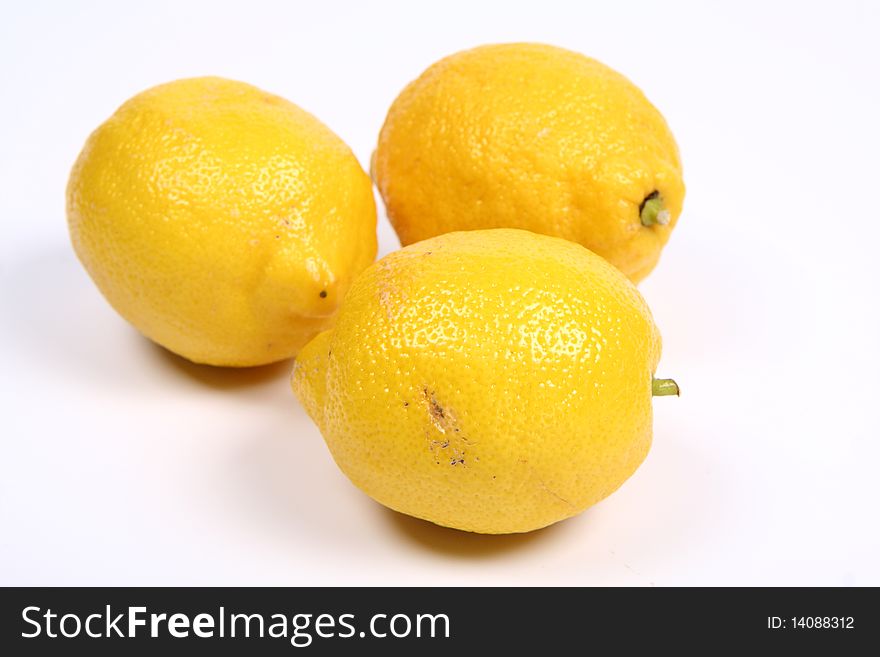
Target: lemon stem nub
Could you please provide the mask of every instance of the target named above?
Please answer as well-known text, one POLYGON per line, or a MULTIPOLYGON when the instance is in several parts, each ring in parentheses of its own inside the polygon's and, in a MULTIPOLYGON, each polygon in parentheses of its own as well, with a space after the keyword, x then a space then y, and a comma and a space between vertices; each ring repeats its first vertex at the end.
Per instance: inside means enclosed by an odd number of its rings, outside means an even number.
POLYGON ((655 396, 672 396, 670 395, 680 396, 680 390, 678 384, 672 379, 660 379, 654 378, 652 381, 652 395, 655 396))
POLYGON ((658 192, 655 191, 647 197, 643 202, 640 209, 640 216, 641 222, 644 226, 661 225, 667 225, 670 220, 670 214, 668 210, 663 207, 663 201, 658 192))

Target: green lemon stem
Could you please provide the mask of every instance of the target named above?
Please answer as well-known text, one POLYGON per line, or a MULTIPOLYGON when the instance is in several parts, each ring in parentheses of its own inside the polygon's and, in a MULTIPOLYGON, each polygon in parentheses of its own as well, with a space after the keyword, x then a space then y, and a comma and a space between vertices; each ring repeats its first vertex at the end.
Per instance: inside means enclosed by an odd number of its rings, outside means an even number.
POLYGON ((663 207, 663 201, 661 197, 655 193, 648 197, 642 205, 640 213, 641 222, 644 226, 661 225, 667 225, 670 220, 670 212, 663 207))
POLYGON ((672 396, 670 395, 680 396, 680 390, 678 384, 672 379, 660 379, 654 378, 652 381, 652 395, 655 396, 672 396))

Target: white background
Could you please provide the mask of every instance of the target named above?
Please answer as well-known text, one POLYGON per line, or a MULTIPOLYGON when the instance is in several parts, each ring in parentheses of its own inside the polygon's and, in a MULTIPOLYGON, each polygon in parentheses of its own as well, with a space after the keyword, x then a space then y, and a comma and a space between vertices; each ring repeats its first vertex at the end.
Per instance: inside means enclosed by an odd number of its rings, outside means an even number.
MULTIPOLYGON (((878 396, 880 389, 877 252, 880 235, 880 107, 878 91, 878 3, 678 3, 434 2, 174 2, 4 2, 0 11, 0 351, 0 584, 316 584, 879 585, 878 396), (668 119, 682 148, 688 192, 683 216, 656 272, 641 286, 666 340, 660 375, 676 377, 684 395, 655 401, 655 444, 645 464, 619 492, 579 517, 526 536, 493 537, 464 534, 393 514, 349 485, 288 388, 289 363, 243 372, 194 366, 150 344, 113 313, 80 267, 68 243, 63 200, 67 173, 88 133, 130 96, 153 84, 192 75, 215 74, 248 81, 302 105, 334 129, 366 164, 386 110, 400 89, 440 56, 485 42, 540 40, 582 51, 615 67, 640 85, 668 119)), ((380 217, 381 253, 396 249, 396 238, 380 217)))

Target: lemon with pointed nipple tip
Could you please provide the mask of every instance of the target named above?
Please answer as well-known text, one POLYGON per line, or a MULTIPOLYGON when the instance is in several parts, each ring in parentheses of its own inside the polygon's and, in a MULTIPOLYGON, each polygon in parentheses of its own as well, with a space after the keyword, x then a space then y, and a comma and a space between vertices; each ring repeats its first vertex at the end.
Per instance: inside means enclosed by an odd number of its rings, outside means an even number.
POLYGON ((293 390, 322 433, 336 463, 358 488, 391 509, 460 530, 497 534, 534 530, 577 514, 612 493, 635 471, 647 454, 652 437, 652 395, 678 394, 674 381, 653 378, 662 344, 649 310, 635 286, 605 260, 573 242, 511 228, 449 233, 408 246, 381 259, 358 277, 344 301, 334 327, 311 340, 297 357, 292 378, 293 390))
POLYGON ((541 44, 517 43, 484 46, 451 55, 436 63, 403 90, 391 106, 379 137, 371 168, 390 219, 404 245, 449 231, 505 227, 526 229, 575 241, 604 257, 637 283, 652 271, 681 213, 684 194, 681 162, 676 142, 663 116, 631 81, 602 63, 570 50, 541 44))
POLYGON ((72 241, 79 259, 112 306, 146 336, 174 352, 196 362, 228 366, 254 366, 290 358, 314 335, 328 326, 353 277, 374 260, 376 251, 376 213, 370 180, 346 145, 316 118, 290 102, 244 83, 213 77, 180 80, 150 88, 129 100, 90 136, 71 173, 67 193, 67 211, 72 241))

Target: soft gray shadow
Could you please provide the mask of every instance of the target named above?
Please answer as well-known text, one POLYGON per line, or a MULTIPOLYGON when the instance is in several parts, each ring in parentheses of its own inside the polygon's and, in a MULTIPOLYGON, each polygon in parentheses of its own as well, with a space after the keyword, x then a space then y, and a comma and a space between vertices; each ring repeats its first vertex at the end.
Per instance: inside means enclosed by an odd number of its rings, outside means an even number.
POLYGON ((288 377, 293 367, 293 360, 286 360, 266 365, 240 368, 230 367, 221 367, 194 363, 144 338, 143 342, 147 345, 160 366, 167 367, 176 373, 202 385, 221 391, 234 390, 258 385, 288 377))
POLYGON ((422 548, 448 556, 463 559, 477 559, 494 557, 500 554, 533 548, 558 538, 565 532, 564 521, 539 530, 526 533, 493 535, 472 533, 443 527, 433 523, 386 509, 385 518, 390 526, 407 540, 422 548))
POLYGON ((732 506, 738 497, 724 463, 712 456, 712 440, 704 436, 697 439, 694 432, 687 427, 686 419, 673 423, 668 415, 659 420, 655 417, 655 434, 652 448, 646 460, 631 478, 606 500, 594 507, 597 520, 614 539, 615 550, 633 553, 641 546, 650 545, 653 558, 686 564, 691 554, 700 550, 716 536, 730 531, 730 515, 737 512, 732 506))
POLYGON ((26 353, 34 363, 43 362, 56 374, 116 385, 122 380, 131 379, 131 364, 119 356, 119 351, 137 343, 138 334, 116 315, 94 286, 71 249, 58 245, 4 264, 0 294, 0 321, 7 325, 16 338, 16 349, 26 353))
POLYGON ((17 339, 16 348, 27 351, 33 361, 50 361, 52 371, 74 377, 116 386, 122 383, 132 387, 155 382, 155 373, 150 366, 155 365, 185 379, 216 390, 232 390, 259 385, 287 377, 292 367, 292 360, 260 367, 244 368, 224 368, 195 364, 160 347, 141 335, 113 310, 94 285, 71 250, 60 245, 4 265, 0 294, 0 321, 10 327, 17 339))
POLYGON ((340 545, 350 544, 360 532, 356 524, 374 522, 373 503, 350 484, 334 463, 319 432, 292 394, 288 392, 284 403, 266 408, 262 424, 243 444, 242 449, 230 455, 228 466, 221 474, 219 484, 230 498, 228 504, 261 531, 284 541, 299 543, 304 541, 340 545))

